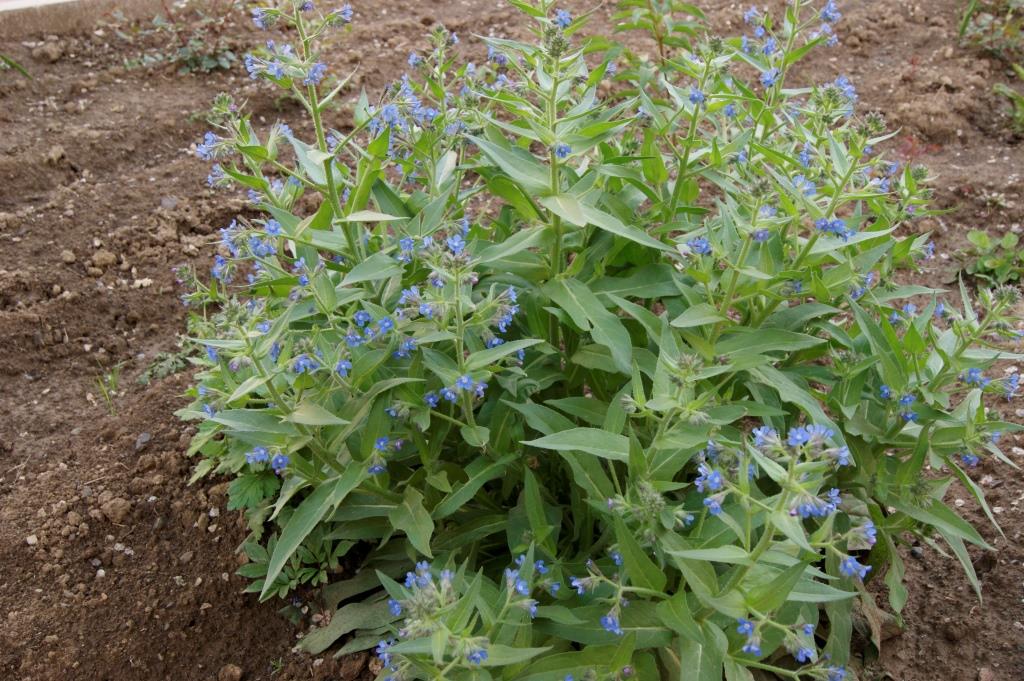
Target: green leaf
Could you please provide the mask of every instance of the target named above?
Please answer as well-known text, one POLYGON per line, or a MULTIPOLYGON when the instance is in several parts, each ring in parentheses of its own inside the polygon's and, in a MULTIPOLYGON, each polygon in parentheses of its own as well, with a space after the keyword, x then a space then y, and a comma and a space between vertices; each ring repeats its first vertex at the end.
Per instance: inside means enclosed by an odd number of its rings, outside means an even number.
POLYGON ((658 615, 663 623, 681 636, 698 643, 703 643, 703 635, 690 610, 685 591, 680 590, 670 598, 659 603, 656 609, 658 615))
POLYGON ((292 411, 288 418, 292 422, 306 425, 317 426, 346 425, 350 422, 340 418, 322 406, 309 400, 304 400, 292 411))
POLYGON ((270 471, 241 475, 231 482, 228 488, 228 510, 236 510, 255 507, 265 499, 270 498, 276 492, 280 485, 280 481, 276 475, 270 471))
POLYGON ((366 474, 364 466, 351 465, 339 477, 333 478, 323 483, 301 502, 289 519, 275 547, 269 563, 265 582, 259 598, 264 601, 270 594, 274 582, 286 563, 313 529, 344 500, 346 496, 362 482, 366 474))
POLYGON ((662 251, 671 252, 672 248, 639 229, 625 224, 615 217, 596 208, 581 203, 581 212, 587 223, 591 224, 613 234, 617 235, 639 244, 662 251))
POLYGON ((366 281, 378 281, 386 279, 404 272, 402 266, 384 252, 379 252, 370 256, 353 268, 343 279, 342 286, 346 287, 366 281))
POLYGON ((729 321, 716 308, 706 303, 700 303, 691 307, 671 321, 671 326, 678 328, 687 328, 725 321, 729 321))
POLYGON ((434 530, 434 521, 424 507, 422 494, 412 486, 405 489, 403 502, 389 513, 388 518, 395 528, 405 533, 416 550, 428 557, 433 557, 430 545, 430 539, 434 530))
POLYGON ((386 601, 378 601, 373 603, 357 602, 348 604, 334 612, 328 625, 324 627, 314 629, 300 640, 297 647, 313 655, 322 653, 341 637, 358 629, 370 629, 384 626, 398 618, 391 614, 386 601))
POLYGON ((471 371, 481 369, 496 362, 506 356, 543 342, 541 339, 525 339, 503 343, 494 347, 472 353, 466 360, 466 370, 471 371))
POLYGON ((586 226, 587 222, 583 212, 583 206, 574 195, 567 194, 560 194, 556 195, 543 197, 538 201, 541 205, 571 224, 580 227, 586 226))
POLYGON ((433 510, 432 516, 438 520, 442 519, 454 513, 469 501, 488 481, 500 477, 512 461, 516 459, 516 454, 508 454, 493 462, 483 458, 475 458, 465 469, 467 480, 456 485, 453 491, 438 503, 433 510))
POLYGON ((535 440, 521 442, 523 444, 542 449, 561 451, 579 451, 591 454, 606 459, 627 462, 629 454, 629 441, 626 436, 615 434, 597 428, 576 428, 556 433, 535 440))
POLYGON ((547 169, 543 166, 530 154, 522 150, 514 150, 501 147, 491 142, 479 137, 467 135, 468 139, 478 146, 485 155, 507 175, 524 189, 528 195, 540 195, 549 191, 549 177, 547 169))
POLYGON ((773 579, 749 590, 746 595, 746 599, 751 608, 761 612, 771 612, 781 607, 787 600, 791 592, 804 574, 807 566, 803 563, 797 563, 782 571, 773 579))
POLYGON ((632 585, 660 592, 664 589, 667 579, 664 573, 647 554, 639 544, 633 534, 619 516, 615 518, 615 531, 619 549, 623 557, 624 567, 632 585))
POLYGON ((341 218, 340 221, 347 222, 357 222, 361 223, 374 222, 383 222, 402 221, 410 218, 402 216, 396 216, 369 210, 355 211, 346 216, 341 218))
POLYGON ((629 334, 619 317, 608 311, 592 291, 579 281, 574 279, 558 279, 547 284, 542 288, 547 295, 572 317, 574 323, 585 331, 589 331, 595 342, 607 348, 610 352, 616 368, 623 373, 631 374, 632 360, 632 346, 629 334))
POLYGON ((551 649, 550 647, 516 647, 499 644, 490 644, 487 649, 488 654, 487 659, 482 662, 482 666, 487 667, 492 667, 507 666, 521 663, 534 658, 551 649))

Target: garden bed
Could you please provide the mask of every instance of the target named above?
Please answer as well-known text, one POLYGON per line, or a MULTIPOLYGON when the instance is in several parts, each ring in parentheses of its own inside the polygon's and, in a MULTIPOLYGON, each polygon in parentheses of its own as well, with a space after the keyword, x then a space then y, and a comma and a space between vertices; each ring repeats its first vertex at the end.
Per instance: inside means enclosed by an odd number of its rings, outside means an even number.
MULTIPOLYGON (((208 269, 216 230, 247 209, 243 196, 230 199, 205 187, 206 166, 187 152, 204 131, 203 115, 217 92, 242 90, 256 119, 292 121, 298 112, 248 80, 240 64, 225 73, 179 75, 174 68, 125 68, 140 48, 119 40, 108 25, 86 35, 34 35, 0 43, 0 51, 23 62, 35 78, 0 74, 0 276, 0 415, 0 672, 11 679, 232 679, 370 678, 367 653, 336 661, 328 654, 315 659, 290 652, 297 634, 322 621, 316 600, 303 603, 306 619, 297 628, 243 590, 236 547, 245 534, 242 522, 225 507, 226 481, 187 485, 191 462, 183 457, 192 431, 173 416, 192 377, 186 368, 142 386, 136 380, 164 352, 174 352, 185 318, 171 268, 187 261, 208 269), (96 382, 119 365, 121 376, 108 402, 96 382)), ((969 228, 1020 231, 1024 148, 1010 133, 1003 101, 991 94, 991 84, 1007 80, 999 63, 956 46, 960 2, 944 1, 879 11, 878 2, 846 2, 841 51, 820 51, 801 67, 808 80, 825 81, 846 74, 856 83, 863 108, 882 110, 902 134, 889 144, 896 159, 929 165, 937 177, 936 205, 952 212, 916 223, 916 228, 933 231, 938 254, 916 281, 938 287, 951 281, 969 228)), ((973 554, 986 599, 980 605, 956 561, 923 546, 908 553, 906 630, 884 627, 881 656, 860 636, 866 678, 1004 680, 1024 677, 1024 483, 1018 471, 987 461, 975 470, 1005 533, 996 534, 964 493, 954 490, 997 553, 973 554)), ((354 32, 330 54, 332 64, 358 69, 355 83, 373 96, 404 69, 407 55, 436 21, 463 35, 462 50, 483 52, 473 34, 521 35, 518 14, 491 1, 403 2, 359 6, 354 32)), ((702 4, 719 30, 736 29, 739 8, 716 0, 702 4)), ((241 24, 234 33, 238 51, 264 38, 241 24)), ((597 12, 588 31, 608 30, 610 9, 597 12)), ((1019 440, 1004 447, 1024 466, 1019 440)), ((337 112, 331 125, 345 127, 347 113, 337 112)), ((1009 404, 1009 420, 1022 418, 1009 404)))

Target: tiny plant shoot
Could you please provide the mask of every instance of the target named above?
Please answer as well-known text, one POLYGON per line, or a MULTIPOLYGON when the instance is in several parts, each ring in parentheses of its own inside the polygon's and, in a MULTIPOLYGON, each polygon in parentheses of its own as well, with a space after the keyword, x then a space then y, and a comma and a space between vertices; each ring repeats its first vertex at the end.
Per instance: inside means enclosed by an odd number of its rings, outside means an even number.
POLYGON ((299 587, 326 585, 343 560, 355 576, 322 589, 333 622, 301 643, 316 653, 350 632, 340 652, 377 648, 383 680, 754 679, 753 674, 826 681, 849 679, 853 613, 874 598, 864 582, 883 580, 889 606, 898 613, 907 599, 899 545, 919 539, 946 544, 978 589, 966 544, 987 547, 982 536, 943 501, 953 478, 984 501, 970 471, 983 457, 1004 460, 999 436, 1016 429, 999 412, 1019 391, 1018 374, 1003 376, 992 366, 999 359, 1021 359, 1016 289, 1002 286, 970 295, 900 283, 934 247, 905 226, 928 212, 927 171, 885 159, 883 116, 858 110, 855 85, 838 72, 824 82, 802 82, 790 71, 810 50, 840 49, 841 13, 834 2, 791 0, 778 16, 750 8, 740 38, 709 36, 699 8, 673 1, 620 2, 619 29, 649 32, 659 48, 643 59, 615 40, 582 37, 586 19, 545 0, 512 0, 535 39, 482 38, 471 48, 440 27, 408 56, 408 70, 374 103, 363 94, 346 129, 331 124, 347 79, 320 54, 318 45, 359 19, 353 7, 286 1, 252 10, 255 25, 284 34, 243 59, 250 75, 302 102, 308 120, 259 126, 227 95, 217 99, 215 125, 195 150, 212 164, 210 186, 249 194, 255 216, 225 225, 209 278, 182 270, 205 350, 185 418, 200 422, 190 452, 199 457, 196 475, 231 475, 230 508, 243 510, 251 529, 243 573, 262 598, 291 596, 299 587))

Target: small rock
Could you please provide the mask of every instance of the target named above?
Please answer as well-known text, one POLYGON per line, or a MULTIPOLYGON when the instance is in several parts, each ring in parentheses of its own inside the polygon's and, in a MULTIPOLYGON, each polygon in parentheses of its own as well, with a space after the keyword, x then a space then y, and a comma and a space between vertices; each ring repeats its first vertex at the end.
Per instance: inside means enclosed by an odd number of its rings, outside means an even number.
POLYGON ((126 520, 131 510, 131 503, 123 498, 115 498, 108 501, 101 506, 101 510, 106 518, 112 522, 120 524, 126 520))
POLYGON ((990 668, 984 667, 979 669, 977 677, 978 681, 995 681, 996 678, 994 672, 990 668))
POLYGON ((64 249, 61 253, 61 257, 62 261, 66 264, 72 264, 76 262, 76 255, 72 250, 68 249, 64 249))
POLYGON ((241 681, 243 674, 242 670, 239 666, 232 664, 227 664, 222 667, 218 673, 217 677, 218 681, 241 681))
POLYGON ((135 442, 135 451, 138 452, 142 451, 148 444, 152 438, 151 434, 147 432, 142 432, 144 433, 139 434, 135 442))
POLYGON ((31 50, 31 54, 34 60, 50 63, 54 63, 60 59, 64 53, 64 49, 61 43, 54 42, 47 42, 31 50))
POLYGON ((94 266, 98 268, 106 268, 116 265, 118 259, 115 254, 105 249, 100 249, 94 253, 91 259, 94 266))
POLYGON ((915 558, 921 560, 924 556, 924 552, 922 548, 918 546, 913 546, 910 551, 911 556, 915 558))
POLYGON ((66 158, 66 153, 64 148, 60 145, 53 145, 45 155, 45 160, 48 164, 57 165, 62 159, 66 158))
POLYGON ((28 536, 25 540, 27 545, 32 546, 37 545, 39 540, 37 536, 33 534, 28 536))
POLYGON ((178 559, 180 563, 185 564, 190 563, 194 556, 194 551, 185 551, 180 555, 178 559))

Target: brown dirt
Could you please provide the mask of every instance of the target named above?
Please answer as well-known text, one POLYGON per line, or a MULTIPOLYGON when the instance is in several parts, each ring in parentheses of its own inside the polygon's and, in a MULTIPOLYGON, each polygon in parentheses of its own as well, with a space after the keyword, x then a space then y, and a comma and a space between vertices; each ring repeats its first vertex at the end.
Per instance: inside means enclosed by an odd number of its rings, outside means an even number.
MULTIPOLYGON (((238 519, 226 511, 223 481, 186 486, 190 463, 182 457, 191 431, 172 416, 190 379, 187 371, 142 387, 134 380, 159 351, 171 351, 185 323, 170 270, 174 264, 194 260, 204 271, 211 256, 210 234, 244 208, 243 201, 204 188, 206 166, 185 152, 202 133, 201 114, 215 94, 229 89, 248 101, 257 118, 294 120, 296 112, 249 83, 240 67, 228 75, 178 76, 171 70, 126 70, 121 64, 131 51, 108 31, 80 36, 28 36, 0 47, 32 69, 35 81, 0 75, 0 304, 0 657, 0 677, 7 679, 231 679, 239 669, 246 679, 355 679, 366 675, 367 657, 313 659, 290 651, 299 629, 242 591, 235 548, 244 534, 238 519), (99 395, 95 379, 117 363, 125 367, 112 415, 99 395)), ((1006 79, 1001 65, 955 45, 957 0, 894 5, 852 0, 844 3, 843 48, 820 52, 803 67, 806 76, 823 81, 845 73, 857 84, 864 106, 884 111, 903 132, 892 153, 935 169, 938 206, 953 211, 915 226, 934 231, 941 256, 922 278, 933 285, 947 279, 967 228, 1020 231, 1023 148, 1009 133, 1006 105, 990 93, 993 81, 1006 79)), ((965 505, 998 552, 976 556, 986 600, 979 604, 956 563, 926 547, 907 556, 910 594, 904 632, 884 642, 880 656, 865 653, 865 679, 1009 681, 1024 678, 1024 486, 1019 471, 986 463, 979 469, 1006 536, 997 535, 967 501, 965 505)), ((360 67, 356 82, 373 94, 401 72, 407 54, 436 20, 461 33, 464 50, 482 52, 472 34, 522 35, 522 23, 514 11, 489 0, 362 2, 353 37, 333 48, 332 65, 360 67)), ((737 32, 740 6, 715 0, 703 2, 718 30, 737 32)), ((610 8, 599 9, 591 30, 606 30, 610 8)), ((243 27, 240 41, 262 39, 243 27)))

